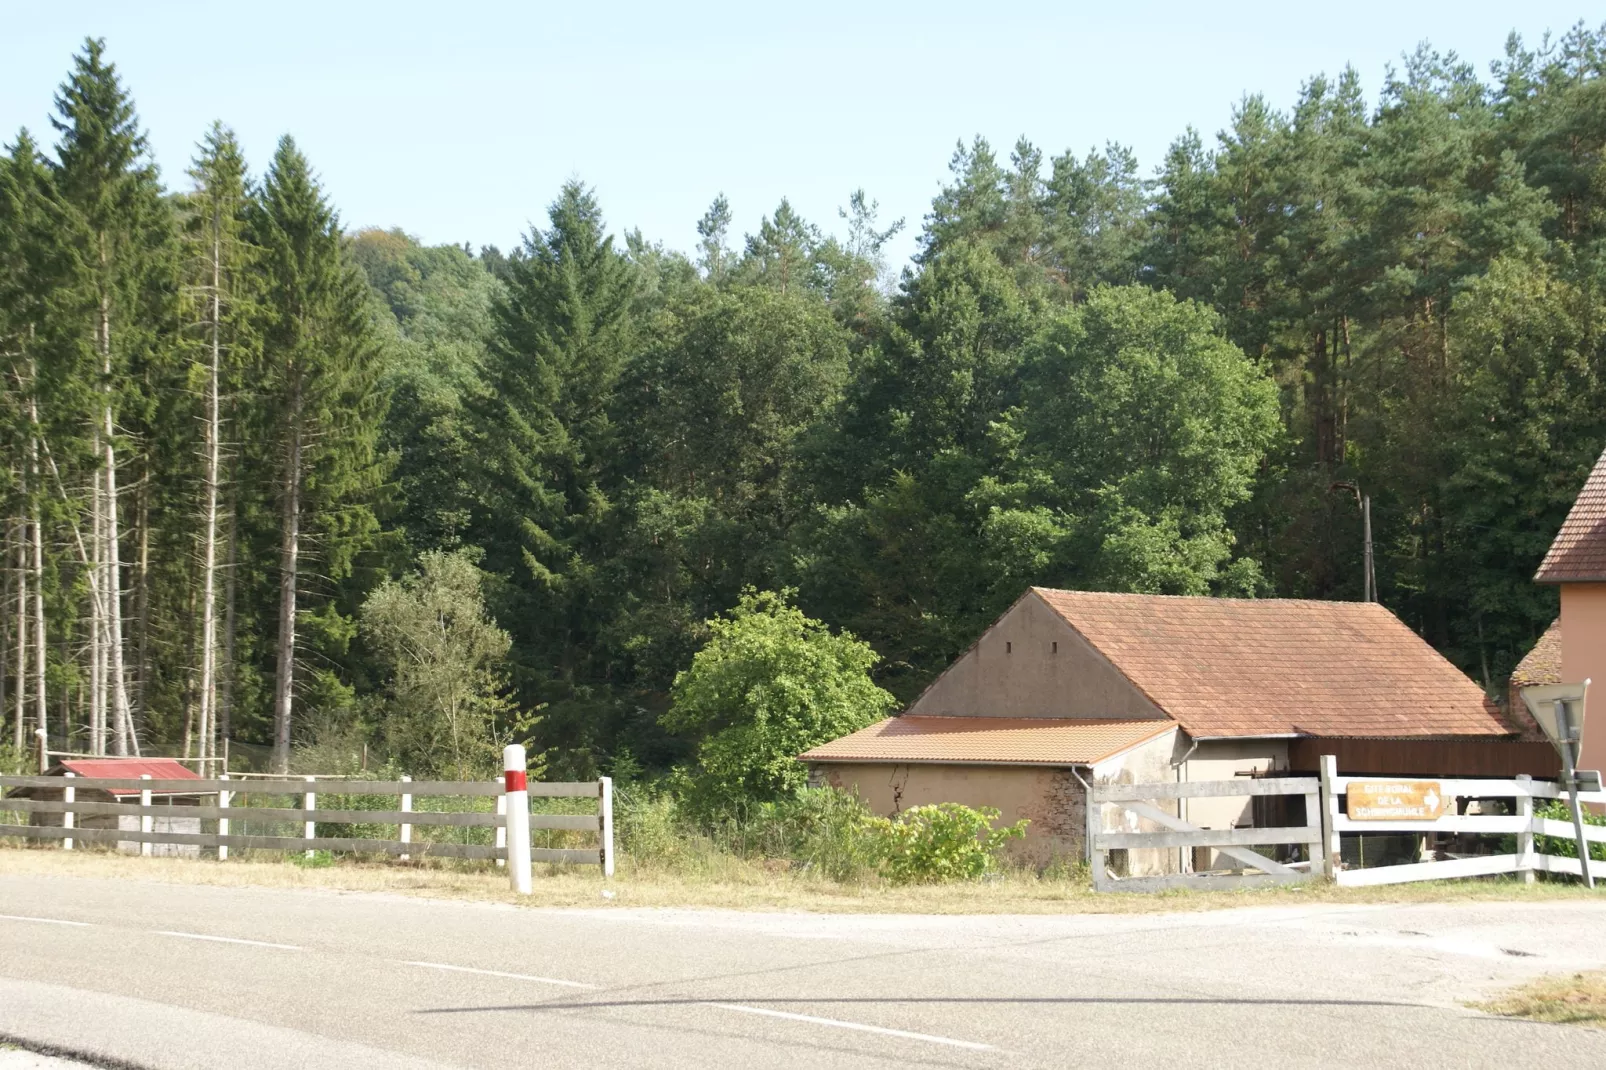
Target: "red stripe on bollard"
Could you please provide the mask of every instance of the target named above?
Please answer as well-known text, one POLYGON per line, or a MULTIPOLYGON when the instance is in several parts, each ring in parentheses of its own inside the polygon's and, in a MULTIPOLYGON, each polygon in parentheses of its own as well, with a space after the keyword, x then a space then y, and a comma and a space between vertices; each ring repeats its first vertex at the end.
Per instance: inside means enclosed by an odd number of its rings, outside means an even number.
POLYGON ((527 775, 525 771, 517 770, 508 770, 504 772, 505 784, 505 792, 527 791, 527 775))

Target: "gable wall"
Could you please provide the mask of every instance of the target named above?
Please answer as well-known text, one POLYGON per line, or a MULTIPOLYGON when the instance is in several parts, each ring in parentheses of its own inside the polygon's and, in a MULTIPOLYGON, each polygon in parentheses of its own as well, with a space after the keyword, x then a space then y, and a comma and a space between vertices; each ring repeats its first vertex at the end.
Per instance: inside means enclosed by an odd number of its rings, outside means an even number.
POLYGON ((1118 719, 1165 719, 1164 714, 1034 593, 1027 594, 1001 618, 905 712, 920 715, 1118 719))

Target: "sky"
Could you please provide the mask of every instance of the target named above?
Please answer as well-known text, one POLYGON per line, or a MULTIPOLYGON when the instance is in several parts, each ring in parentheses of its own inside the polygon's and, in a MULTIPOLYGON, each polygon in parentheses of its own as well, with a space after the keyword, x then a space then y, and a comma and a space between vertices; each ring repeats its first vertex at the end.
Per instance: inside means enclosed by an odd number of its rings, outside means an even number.
POLYGON ((1310 75, 1355 66, 1373 101, 1389 64, 1425 40, 1486 70, 1514 29, 1531 45, 1599 11, 1579 2, 1352 2, 1346 5, 1020 2, 1005 5, 812 1, 806 4, 357 2, 259 4, 0 0, 6 59, 0 66, 0 134, 8 144, 22 125, 49 141, 52 97, 86 35, 101 36, 136 102, 167 182, 180 187, 196 142, 215 118, 233 127, 258 168, 284 132, 292 134, 317 170, 346 227, 398 226, 426 242, 515 245, 570 177, 593 186, 615 233, 635 228, 673 248, 692 249, 696 222, 721 191, 731 200, 737 234, 750 231, 783 199, 828 231, 841 229, 838 211, 861 186, 880 205, 882 221, 905 218, 907 229, 889 248, 894 263, 907 258, 958 141, 984 135, 1003 157, 1022 134, 1050 156, 1118 141, 1133 147, 1147 174, 1189 124, 1211 139, 1249 92, 1287 108, 1310 75))

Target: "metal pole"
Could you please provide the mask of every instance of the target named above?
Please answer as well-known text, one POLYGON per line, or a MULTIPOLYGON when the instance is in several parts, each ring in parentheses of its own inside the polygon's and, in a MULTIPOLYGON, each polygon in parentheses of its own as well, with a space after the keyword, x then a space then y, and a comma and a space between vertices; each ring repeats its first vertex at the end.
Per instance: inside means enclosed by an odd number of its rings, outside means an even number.
POLYGON ((1376 601, 1376 585, 1371 521, 1370 498, 1368 494, 1362 498, 1364 541, 1364 562, 1365 572, 1364 583, 1365 593, 1364 600, 1368 602, 1376 601))
POLYGON ((507 869, 512 890, 520 895, 529 895, 532 891, 530 832, 525 748, 519 744, 510 744, 504 748, 504 792, 506 803, 507 869))
POLYGON ((1582 878, 1587 888, 1593 889, 1594 884, 1590 866, 1589 844, 1586 834, 1580 805, 1574 751, 1576 734, 1570 704, 1565 701, 1556 701, 1555 706, 1557 714, 1559 732, 1562 742, 1559 748, 1562 754, 1564 766, 1564 783, 1568 791, 1571 814, 1574 826, 1582 878))

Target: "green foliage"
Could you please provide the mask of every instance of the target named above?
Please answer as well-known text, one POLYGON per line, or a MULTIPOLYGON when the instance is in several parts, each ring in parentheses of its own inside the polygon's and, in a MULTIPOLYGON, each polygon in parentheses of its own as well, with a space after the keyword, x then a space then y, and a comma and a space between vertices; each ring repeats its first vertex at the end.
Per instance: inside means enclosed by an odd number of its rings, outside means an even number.
POLYGON ((421 570, 397 581, 386 581, 369 595, 362 608, 362 631, 377 660, 385 667, 386 688, 380 716, 389 752, 408 769, 419 774, 462 780, 489 775, 496 769, 505 736, 516 728, 512 705, 504 695, 506 683, 502 662, 511 644, 508 635, 488 616, 481 593, 482 576, 469 554, 428 551, 420 557, 421 570))
MULTIPOLYGON (((1536 853, 1571 858, 1578 858, 1578 845, 1575 837, 1535 836, 1534 840, 1536 853)), ((1535 806, 1533 816, 1571 824, 1572 817, 1569 805, 1565 800, 1552 799, 1535 806)), ((1584 825, 1592 827, 1606 827, 1606 815, 1596 813, 1586 807, 1583 812, 1584 825)), ((1592 842, 1589 849, 1591 860, 1606 861, 1606 842, 1592 842)))
POLYGON ((700 739, 694 791, 706 812, 728 811, 750 801, 770 801, 795 793, 806 784, 807 771, 795 756, 810 748, 871 724, 895 705, 892 696, 872 683, 868 674, 877 658, 869 646, 847 633, 834 633, 790 604, 790 592, 760 592, 748 589, 729 616, 709 620, 710 640, 674 682, 671 706, 662 719, 668 729, 700 739))
POLYGON ((1029 822, 1024 819, 1004 828, 992 828, 1000 813, 992 808, 975 809, 954 802, 912 808, 891 819, 881 819, 876 827, 883 841, 880 849, 886 876, 894 883, 929 883, 979 879, 995 867, 1007 842, 1024 837, 1029 822))

